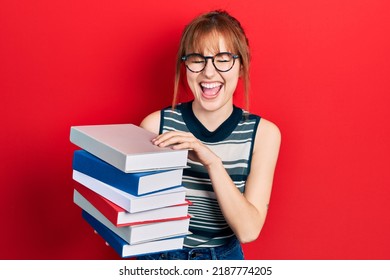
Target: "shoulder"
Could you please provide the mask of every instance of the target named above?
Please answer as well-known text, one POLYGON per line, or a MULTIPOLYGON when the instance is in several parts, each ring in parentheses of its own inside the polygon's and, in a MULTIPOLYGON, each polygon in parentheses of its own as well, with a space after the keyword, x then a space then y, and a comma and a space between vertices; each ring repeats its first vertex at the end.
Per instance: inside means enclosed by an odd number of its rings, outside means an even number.
POLYGON ((145 117, 142 121, 140 125, 140 127, 141 127, 152 132, 156 134, 160 134, 160 128, 168 115, 173 113, 175 115, 181 115, 182 110, 188 107, 190 105, 186 104, 180 103, 173 110, 171 106, 169 106, 164 108, 160 110, 154 112, 145 117))
POLYGON ((140 125, 140 127, 141 127, 156 134, 159 134, 159 130, 161 117, 161 111, 159 110, 150 114, 143 119, 140 125))
POLYGON ((242 112, 243 120, 253 122, 254 119, 256 122, 256 135, 260 134, 264 137, 271 137, 275 139, 273 140, 277 140, 279 138, 281 138, 281 134, 280 130, 277 125, 270 121, 264 118, 259 115, 251 113, 242 109, 241 108, 242 112))
POLYGON ((261 118, 257 128, 255 140, 255 149, 258 150, 271 150, 278 151, 280 146, 281 140, 281 132, 277 125, 270 121, 263 118, 261 118))
POLYGON ((261 118, 258 127, 258 133, 262 134, 266 134, 271 137, 280 138, 281 138, 281 134, 280 130, 277 125, 267 119, 261 118))

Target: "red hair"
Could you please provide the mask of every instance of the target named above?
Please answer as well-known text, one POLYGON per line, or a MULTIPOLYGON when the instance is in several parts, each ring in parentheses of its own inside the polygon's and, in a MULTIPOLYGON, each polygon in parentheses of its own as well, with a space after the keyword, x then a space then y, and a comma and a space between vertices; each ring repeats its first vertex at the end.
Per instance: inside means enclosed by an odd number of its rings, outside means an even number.
POLYGON ((193 52, 201 53, 206 47, 215 53, 219 53, 219 37, 223 37, 229 52, 231 52, 240 56, 241 68, 242 78, 243 76, 245 102, 246 108, 248 111, 249 103, 249 89, 250 81, 249 76, 250 56, 248 40, 242 27, 239 21, 225 11, 217 10, 199 16, 192 20, 185 28, 182 34, 179 49, 177 53, 173 100, 172 105, 173 109, 176 106, 178 97, 179 85, 182 75, 183 68, 182 57, 187 54, 193 52))

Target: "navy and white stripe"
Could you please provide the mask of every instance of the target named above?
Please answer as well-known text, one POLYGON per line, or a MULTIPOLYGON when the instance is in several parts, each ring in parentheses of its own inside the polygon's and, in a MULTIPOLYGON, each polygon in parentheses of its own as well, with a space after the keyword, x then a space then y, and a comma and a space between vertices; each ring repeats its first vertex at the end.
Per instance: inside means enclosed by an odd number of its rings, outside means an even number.
MULTIPOLYGON (((243 193, 245 190, 245 185, 247 177, 250 171, 250 164, 254 141, 260 117, 255 115, 249 114, 239 108, 234 106, 233 113, 218 129, 213 132, 208 131, 197 119, 193 113, 192 108, 192 102, 180 104, 174 110, 167 108, 161 111, 161 116, 160 133, 171 131, 179 131, 190 132, 204 144, 208 146, 211 150, 221 158, 225 168, 236 186, 243 193)), ((190 230, 193 234, 188 236, 185 240, 185 247, 213 247, 223 245, 234 234, 225 220, 218 205, 208 173, 200 163, 188 160, 188 164, 190 168, 185 169, 183 175, 183 185, 187 190, 187 197, 192 203, 189 209, 189 213, 193 216, 190 221, 190 230)))

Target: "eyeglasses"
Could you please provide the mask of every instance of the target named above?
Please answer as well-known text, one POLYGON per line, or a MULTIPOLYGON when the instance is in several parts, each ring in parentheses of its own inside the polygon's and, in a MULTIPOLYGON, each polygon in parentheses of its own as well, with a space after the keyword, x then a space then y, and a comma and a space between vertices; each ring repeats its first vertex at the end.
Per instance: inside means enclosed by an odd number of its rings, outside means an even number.
POLYGON ((232 69, 234 65, 236 59, 241 56, 226 52, 216 54, 215 56, 204 56, 198 53, 193 53, 186 55, 181 58, 185 63, 187 69, 194 73, 198 73, 204 70, 206 66, 208 58, 209 60, 210 58, 214 66, 219 72, 226 72, 232 69))

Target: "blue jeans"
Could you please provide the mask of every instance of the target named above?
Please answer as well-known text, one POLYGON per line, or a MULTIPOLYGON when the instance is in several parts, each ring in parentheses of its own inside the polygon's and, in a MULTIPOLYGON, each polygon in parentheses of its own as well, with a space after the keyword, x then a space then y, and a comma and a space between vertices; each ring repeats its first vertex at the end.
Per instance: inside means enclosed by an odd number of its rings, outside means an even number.
POLYGON ((140 256, 136 259, 141 260, 243 260, 244 258, 243 251, 240 242, 236 238, 232 238, 227 244, 221 246, 208 248, 184 248, 180 250, 170 251, 140 256))

